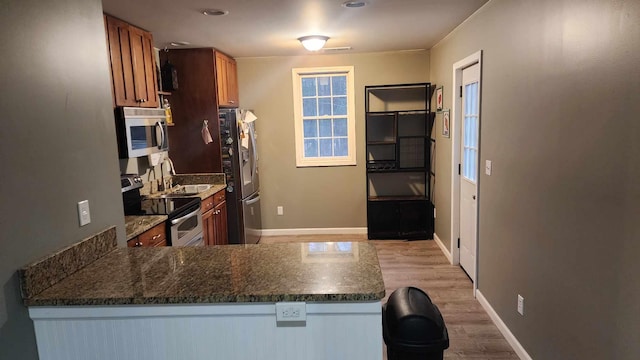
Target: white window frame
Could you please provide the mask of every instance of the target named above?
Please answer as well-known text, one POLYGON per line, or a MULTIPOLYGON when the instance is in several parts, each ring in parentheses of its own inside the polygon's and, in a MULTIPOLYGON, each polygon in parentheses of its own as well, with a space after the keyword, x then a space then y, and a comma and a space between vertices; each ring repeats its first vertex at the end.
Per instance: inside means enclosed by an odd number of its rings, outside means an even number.
POLYGON ((355 121, 355 105, 354 66, 339 66, 337 67, 297 68, 292 68, 294 112, 296 160, 296 167, 343 166, 356 165, 356 144, 355 121), (302 111, 303 107, 301 80, 305 75, 346 75, 347 79, 347 117, 348 155, 344 157, 304 157, 303 115, 302 111))

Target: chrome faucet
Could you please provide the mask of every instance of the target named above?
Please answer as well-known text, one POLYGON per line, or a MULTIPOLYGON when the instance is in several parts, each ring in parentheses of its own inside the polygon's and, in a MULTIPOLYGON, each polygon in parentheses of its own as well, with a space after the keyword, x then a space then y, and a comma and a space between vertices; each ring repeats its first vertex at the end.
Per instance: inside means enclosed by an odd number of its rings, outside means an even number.
POLYGON ((174 165, 171 159, 167 156, 168 157, 165 157, 163 161, 163 166, 164 164, 164 162, 168 161, 170 166, 170 175, 175 176, 176 174, 174 167, 174 165))

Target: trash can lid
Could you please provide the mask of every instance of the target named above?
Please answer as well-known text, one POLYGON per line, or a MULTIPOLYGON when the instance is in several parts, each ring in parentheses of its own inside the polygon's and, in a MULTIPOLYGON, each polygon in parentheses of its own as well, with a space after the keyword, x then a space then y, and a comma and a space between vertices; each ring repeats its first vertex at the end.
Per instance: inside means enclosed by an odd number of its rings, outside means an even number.
POLYGON ((406 287, 398 289, 391 294, 387 303, 383 308, 383 334, 385 342, 388 346, 405 349, 446 349, 449 345, 447 330, 439 310, 426 293, 417 287, 406 287))

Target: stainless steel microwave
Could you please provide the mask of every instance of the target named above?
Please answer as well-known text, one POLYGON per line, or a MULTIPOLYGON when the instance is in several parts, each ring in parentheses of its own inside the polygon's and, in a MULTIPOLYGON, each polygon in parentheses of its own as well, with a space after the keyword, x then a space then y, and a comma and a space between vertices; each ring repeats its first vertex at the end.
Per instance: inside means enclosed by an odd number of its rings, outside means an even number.
POLYGON ((118 107, 115 114, 116 120, 119 156, 121 158, 135 158, 169 150, 166 118, 164 109, 154 108, 118 107))

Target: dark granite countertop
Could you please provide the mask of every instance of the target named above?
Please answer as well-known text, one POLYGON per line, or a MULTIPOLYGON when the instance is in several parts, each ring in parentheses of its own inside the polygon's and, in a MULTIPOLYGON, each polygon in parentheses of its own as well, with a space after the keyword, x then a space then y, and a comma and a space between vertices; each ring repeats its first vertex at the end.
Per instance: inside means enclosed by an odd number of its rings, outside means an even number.
POLYGON ((204 247, 119 248, 110 252, 37 294, 25 297, 24 301, 27 306, 150 304, 174 304, 296 301, 321 302, 377 301, 384 297, 385 290, 377 256, 374 246, 365 242, 347 242, 343 243, 314 243, 235 245, 204 247))
POLYGON ((162 223, 166 221, 168 217, 165 215, 143 215, 137 216, 125 216, 125 225, 126 239, 127 241, 162 223))

